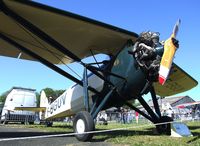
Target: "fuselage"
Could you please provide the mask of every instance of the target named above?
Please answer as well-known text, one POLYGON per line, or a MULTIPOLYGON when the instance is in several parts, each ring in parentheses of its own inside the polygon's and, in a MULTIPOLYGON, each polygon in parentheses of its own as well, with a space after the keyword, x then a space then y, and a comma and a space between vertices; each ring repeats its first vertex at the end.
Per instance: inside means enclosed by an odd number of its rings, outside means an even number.
MULTIPOLYGON (((81 111, 85 110, 84 103, 83 91, 83 87, 78 84, 75 84, 70 87, 60 96, 54 101, 53 102, 48 104, 45 113, 45 118, 48 119, 54 118, 63 117, 74 115, 78 112, 81 111)), ((91 74, 88 76, 88 80, 89 86, 90 86, 94 88, 98 91, 101 92, 104 84, 104 81, 93 74, 91 74)), ((89 92, 89 106, 91 107, 93 103, 92 97, 94 94, 93 92, 89 92)))
MULTIPOLYGON (((124 98, 125 100, 129 100, 138 95, 143 88, 146 82, 145 78, 145 74, 138 68, 137 69, 136 63, 133 57, 129 54, 128 55, 128 51, 133 49, 133 46, 129 46, 131 47, 126 47, 123 49, 121 51, 111 63, 112 63, 110 70, 113 73, 119 75, 124 78, 126 79, 124 81, 124 79, 109 75, 107 76, 105 75, 108 80, 114 84, 117 88, 117 92, 114 93, 112 97, 108 101, 105 106, 104 109, 108 108, 112 106, 116 106, 117 107, 122 105, 124 103, 119 99, 124 98)), ((73 115, 79 111, 84 110, 84 106, 83 89, 80 85, 76 84, 67 89, 60 97, 59 97, 53 102, 48 105, 47 108, 45 115, 46 118, 63 117, 71 115, 73 115)), ((104 81, 94 74, 90 74, 89 76, 88 74, 88 84, 104 95, 106 94, 108 88, 105 86, 107 86, 104 81)), ((94 99, 93 100, 94 93, 93 93, 89 91, 89 102, 90 108, 92 107, 94 99)), ((104 97, 99 97, 99 101, 100 103, 103 98, 104 97)))
POLYGON ((144 86, 146 82, 146 78, 144 73, 138 66, 135 59, 133 58, 134 57, 127 52, 133 50, 133 46, 129 46, 129 47, 126 46, 117 56, 115 60, 111 69, 111 72, 116 74, 126 79, 124 80, 114 76, 110 76, 110 81, 116 86, 119 93, 125 98, 129 98, 137 96, 140 93, 144 86))
MULTIPOLYGON (((118 107, 122 106, 125 103, 122 101, 130 100, 132 100, 140 94, 146 83, 147 82, 145 74, 137 64, 137 63, 134 57, 128 53, 128 51, 132 51, 134 46, 132 45, 127 45, 119 52, 112 62, 113 62, 112 66, 110 70, 113 73, 122 77, 123 78, 119 78, 115 76, 109 75, 105 78, 108 78, 110 82, 114 84, 116 87, 116 91, 106 104, 105 108, 108 108, 113 106, 118 107)), ((105 91, 107 88, 108 87, 105 87, 105 91)))
MULTIPOLYGON (((112 107, 119 107, 123 105, 125 101, 129 100, 133 100, 140 95, 147 81, 147 78, 145 72, 138 65, 136 60, 133 56, 128 53, 128 51, 132 51, 134 46, 132 45, 126 45, 118 54, 109 61, 108 67, 105 67, 105 71, 108 71, 121 77, 121 78, 106 73, 102 75, 116 87, 115 91, 106 103, 103 109, 106 109, 112 107)), ((73 115, 80 111, 84 110, 85 108, 84 106, 83 87, 77 84, 75 84, 68 89, 59 97, 53 102, 48 105, 45 118, 63 117, 73 115)), ((96 97, 98 98, 97 103, 97 107, 101 102, 107 93, 111 90, 111 86, 109 85, 103 80, 94 74, 90 74, 88 77, 88 84, 99 92, 101 96, 97 97, 93 92, 89 91, 89 103, 90 109, 94 102, 96 97)))

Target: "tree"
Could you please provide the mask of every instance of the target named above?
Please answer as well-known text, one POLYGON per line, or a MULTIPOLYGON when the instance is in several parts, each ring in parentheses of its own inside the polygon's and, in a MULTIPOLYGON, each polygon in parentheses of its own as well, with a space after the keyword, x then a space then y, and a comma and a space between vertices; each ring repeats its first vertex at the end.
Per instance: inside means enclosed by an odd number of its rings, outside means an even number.
POLYGON ((8 94, 9 94, 10 91, 11 90, 7 91, 1 94, 0 98, 0 102, 3 102, 4 103, 8 94))
POLYGON ((36 94, 36 102, 38 108, 40 105, 40 95, 37 91, 36 94))
POLYGON ((58 97, 66 90, 55 90, 51 88, 47 87, 48 88, 43 89, 47 97, 52 97, 53 102, 56 98, 57 100, 57 96, 58 97))
POLYGON ((48 88, 48 87, 44 89, 43 89, 47 97, 49 97, 56 98, 56 94, 54 90, 52 88, 48 88))
POLYGON ((55 90, 55 92, 57 96, 58 97, 66 91, 64 90, 55 90))

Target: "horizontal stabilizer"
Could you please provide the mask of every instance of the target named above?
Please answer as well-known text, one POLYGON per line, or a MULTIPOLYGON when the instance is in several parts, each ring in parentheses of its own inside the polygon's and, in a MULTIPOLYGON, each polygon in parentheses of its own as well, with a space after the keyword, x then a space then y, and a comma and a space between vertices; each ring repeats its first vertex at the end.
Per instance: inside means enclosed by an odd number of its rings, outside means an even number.
POLYGON ((46 110, 46 107, 15 107, 14 111, 15 110, 19 110, 28 111, 43 112, 46 110))

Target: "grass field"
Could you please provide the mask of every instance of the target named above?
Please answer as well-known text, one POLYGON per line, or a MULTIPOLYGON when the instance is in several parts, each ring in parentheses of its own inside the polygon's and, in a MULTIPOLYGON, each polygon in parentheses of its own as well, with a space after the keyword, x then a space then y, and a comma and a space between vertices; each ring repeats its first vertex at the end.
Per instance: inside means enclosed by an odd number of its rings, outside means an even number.
MULTIPOLYGON (((111 132, 107 132, 103 133, 95 134, 92 141, 96 142, 105 141, 110 143, 123 145, 146 146, 146 145, 151 146, 181 146, 191 145, 194 146, 200 146, 200 121, 197 121, 193 122, 188 122, 186 123, 191 131, 193 135, 193 137, 188 137, 176 138, 168 136, 162 135, 157 134, 155 131, 155 127, 153 126, 148 126, 149 124, 147 123, 135 124, 126 124, 114 123, 110 123, 107 125, 96 125, 96 130, 114 129, 119 128, 125 128, 125 130, 123 129, 111 132)), ((53 132, 60 133, 65 133, 72 132, 72 126, 71 124, 63 123, 54 123, 53 127, 46 127, 43 125, 26 125, 26 127, 31 128, 38 128, 43 131, 53 132)))
MULTIPOLYGON (((140 146, 174 146, 187 145, 200 146, 200 122, 188 122, 187 124, 193 135, 193 137, 188 137, 176 138, 168 136, 162 135, 157 134, 155 131, 155 127, 153 126, 146 127, 142 128, 135 128, 127 130, 122 130, 110 133, 105 134, 101 134, 100 136, 93 137, 96 139, 101 139, 110 142, 118 144, 140 146)), ((112 127, 114 126, 109 125, 112 127)))

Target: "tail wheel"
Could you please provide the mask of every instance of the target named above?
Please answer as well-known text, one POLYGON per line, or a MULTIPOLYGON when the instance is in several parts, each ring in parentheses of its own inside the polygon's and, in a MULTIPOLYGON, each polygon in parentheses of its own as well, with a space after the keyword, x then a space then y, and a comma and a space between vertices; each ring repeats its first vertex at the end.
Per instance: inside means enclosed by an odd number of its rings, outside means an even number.
POLYGON ((76 138, 80 141, 88 141, 92 139, 93 135, 92 133, 84 134, 81 133, 92 131, 95 129, 94 121, 92 117, 89 113, 85 111, 80 111, 82 112, 77 113, 74 118, 73 123, 73 128, 75 133, 79 133, 76 136, 76 138))
POLYGON ((174 120, 170 117, 166 116, 163 116, 159 119, 161 120, 157 123, 164 123, 166 124, 157 125, 156 128, 158 133, 161 134, 171 135, 171 123, 167 123, 170 122, 172 122, 174 120))
POLYGON ((30 125, 33 125, 35 123, 33 122, 29 122, 30 125))
POLYGON ((52 127, 53 126, 53 122, 51 121, 46 121, 45 123, 46 127, 52 127))

